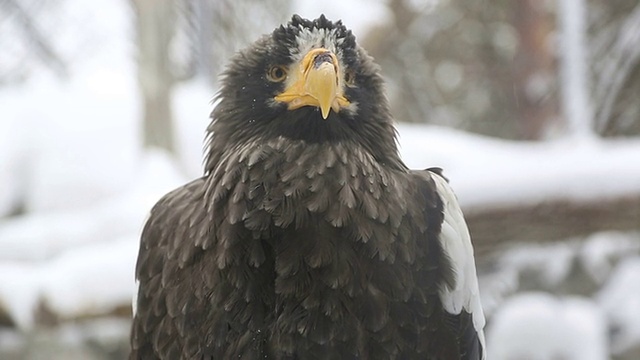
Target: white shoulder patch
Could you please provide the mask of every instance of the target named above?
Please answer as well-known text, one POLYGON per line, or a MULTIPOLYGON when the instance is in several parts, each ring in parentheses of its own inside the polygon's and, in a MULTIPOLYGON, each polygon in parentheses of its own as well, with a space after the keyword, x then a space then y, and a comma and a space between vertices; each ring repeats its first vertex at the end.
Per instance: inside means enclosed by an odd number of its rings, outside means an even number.
POLYGON ((137 313, 137 304, 139 288, 139 282, 136 278, 135 284, 134 291, 133 289, 132 304, 132 315, 134 318, 137 313))
POLYGON ((472 245, 469 232, 461 210, 456 197, 446 180, 434 173, 430 173, 436 184, 438 194, 443 202, 444 217, 440 239, 441 245, 444 251, 449 258, 455 274, 455 288, 450 288, 446 286, 439 291, 440 298, 446 311, 452 314, 458 314, 464 309, 472 315, 473 325, 477 332, 483 348, 483 354, 486 350, 483 329, 485 324, 485 320, 480 300, 478 282, 472 245))

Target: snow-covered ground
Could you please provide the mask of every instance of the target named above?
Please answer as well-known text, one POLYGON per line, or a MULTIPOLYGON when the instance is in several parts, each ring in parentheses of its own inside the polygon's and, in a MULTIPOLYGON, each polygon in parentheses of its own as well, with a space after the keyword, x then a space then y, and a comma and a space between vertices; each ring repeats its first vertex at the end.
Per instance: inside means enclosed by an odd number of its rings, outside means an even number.
MULTIPOLYGON (((149 208, 167 191, 201 174, 202 144, 214 90, 197 81, 178 86, 173 96, 180 152, 176 158, 159 151, 142 151, 140 136, 140 100, 136 88, 133 61, 122 38, 76 70, 68 82, 60 81, 43 71, 18 88, 0 88, 0 210, 0 313, 5 310, 20 331, 31 332, 37 324, 36 312, 43 305, 61 320, 107 313, 129 302, 134 290, 133 272, 140 231, 149 208), (7 216, 19 206, 25 213, 20 216, 7 216)), ((610 348, 619 352, 640 343, 640 263, 637 234, 597 233, 581 247, 562 245, 550 248, 523 248, 500 260, 499 280, 486 288, 488 313, 495 318, 489 322, 488 340, 497 353, 522 354, 547 344, 550 354, 564 354, 566 359, 587 359, 577 349, 584 341, 593 345, 592 359, 605 359, 610 348), (543 269, 544 280, 552 284, 568 276, 570 263, 578 257, 603 289, 592 300, 536 294, 511 296, 518 290, 518 275, 532 267, 543 269), (610 345, 606 326, 614 326, 617 332, 610 345), (610 258, 623 259, 617 267, 610 258), (521 343, 522 336, 536 341, 521 343), (553 333, 544 331, 557 324, 553 333)), ((512 142, 473 135, 440 127, 399 124, 401 155, 412 168, 443 167, 464 208, 542 201, 552 198, 599 198, 640 192, 640 139, 598 141, 561 139, 540 143, 512 142)), ((334 17, 335 5, 321 9, 310 3, 296 6, 301 14, 309 17, 321 10, 334 17)), ((377 2, 369 8, 380 22, 388 15, 377 2)), ((109 10, 120 21, 97 23, 104 30, 123 22, 124 15, 109 10)), ((343 19, 361 29, 368 25, 361 15, 343 19)), ((0 331, 0 348, 12 336, 0 331)), ((347 14, 358 14, 358 7, 347 14)))

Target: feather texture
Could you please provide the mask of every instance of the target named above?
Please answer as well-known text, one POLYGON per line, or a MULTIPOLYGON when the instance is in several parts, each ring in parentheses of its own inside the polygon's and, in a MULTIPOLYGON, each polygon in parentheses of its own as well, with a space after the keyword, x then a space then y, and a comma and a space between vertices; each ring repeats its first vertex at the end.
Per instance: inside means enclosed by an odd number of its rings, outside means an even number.
POLYGON ((475 339, 481 332, 482 324, 478 323, 477 281, 464 277, 475 272, 472 259, 461 260, 471 245, 460 241, 461 216, 444 180, 427 172, 408 172, 380 167, 372 156, 358 153, 357 145, 318 145, 315 149, 325 156, 287 161, 288 151, 304 145, 281 138, 258 145, 245 147, 234 157, 226 157, 227 161, 239 161, 233 166, 223 163, 209 178, 197 180, 169 194, 156 205, 144 230, 137 273, 141 286, 133 335, 135 352, 169 358, 178 350, 182 358, 233 355, 314 358, 322 354, 328 358, 341 358, 347 354, 373 358, 412 358, 431 353, 444 343, 462 349, 458 329, 469 332, 469 324, 474 320, 475 339), (344 151, 358 169, 354 177, 339 169, 346 164, 325 166, 342 156, 344 151), (312 167, 325 169, 292 177, 293 167, 312 167), (223 186, 224 182, 234 185, 222 196, 205 190, 223 186), (275 176, 258 173, 272 170, 264 166, 266 162, 279 163, 275 176), (383 222, 378 215, 383 208, 401 219, 393 222, 390 215, 383 222), (372 177, 379 193, 355 184, 370 183, 372 177), (394 186, 381 186, 383 177, 393 180, 394 186), (316 207, 318 196, 326 200, 324 206, 316 207), (352 190, 346 196, 342 190, 346 185, 352 190), (474 291, 466 292, 468 284, 475 285, 474 291), (202 245, 210 242, 213 247, 205 249, 202 245), (323 186, 313 188, 320 178, 323 186), (202 241, 202 233, 212 239, 202 241), (186 344, 197 344, 197 351, 186 344))

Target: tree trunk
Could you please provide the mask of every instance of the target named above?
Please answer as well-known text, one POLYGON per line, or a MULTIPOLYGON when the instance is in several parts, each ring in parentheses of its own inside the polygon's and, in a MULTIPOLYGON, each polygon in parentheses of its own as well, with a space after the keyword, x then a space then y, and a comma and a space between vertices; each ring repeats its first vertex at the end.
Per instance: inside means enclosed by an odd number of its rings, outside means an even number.
POLYGON ((143 98, 144 106, 143 135, 145 147, 158 147, 175 154, 175 143, 172 118, 171 91, 174 82, 169 55, 169 49, 174 30, 176 19, 176 8, 173 0, 132 0, 136 11, 138 58, 138 79, 143 98))
POLYGON ((561 97, 568 136, 574 136, 590 138, 594 137, 593 128, 593 112, 591 106, 589 60, 586 35, 587 12, 586 7, 586 0, 559 0, 559 12, 561 56, 560 78, 561 82, 561 97))
POLYGON ((520 122, 520 138, 529 140, 542 139, 551 119, 557 116, 557 103, 554 98, 549 96, 553 88, 552 80, 556 73, 553 56, 548 45, 551 34, 554 29, 554 24, 543 2, 538 0, 518 0, 514 7, 514 18, 513 23, 519 36, 519 44, 514 65, 514 90, 517 101, 516 111, 520 122))

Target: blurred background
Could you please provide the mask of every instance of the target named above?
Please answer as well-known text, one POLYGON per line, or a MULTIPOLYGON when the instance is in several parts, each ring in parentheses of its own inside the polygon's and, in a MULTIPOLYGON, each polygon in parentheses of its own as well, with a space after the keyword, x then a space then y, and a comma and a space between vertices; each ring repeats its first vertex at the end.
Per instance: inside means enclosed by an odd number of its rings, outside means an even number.
POLYGON ((428 0, 326 1, 276 0, 0 0, 0 359, 123 359, 127 354, 135 264, 140 232, 149 209, 164 193, 200 175, 204 135, 219 74, 232 54, 298 13, 310 19, 324 13, 331 19, 342 19, 381 66, 398 126, 402 156, 412 168, 443 167, 458 195, 469 224, 476 250, 490 359, 640 359, 640 5, 637 0, 428 0))

